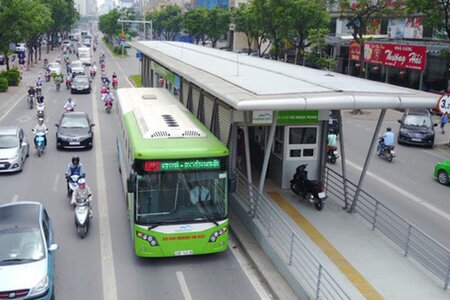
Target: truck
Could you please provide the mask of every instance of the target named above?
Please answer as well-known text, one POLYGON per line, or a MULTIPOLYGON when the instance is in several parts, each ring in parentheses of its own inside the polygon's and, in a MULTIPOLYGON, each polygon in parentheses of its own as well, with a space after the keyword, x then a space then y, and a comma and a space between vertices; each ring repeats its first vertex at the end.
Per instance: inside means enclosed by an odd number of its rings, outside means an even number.
POLYGON ((77 52, 80 61, 85 65, 91 65, 91 52, 90 48, 86 47, 82 47, 78 48, 78 54, 77 52))

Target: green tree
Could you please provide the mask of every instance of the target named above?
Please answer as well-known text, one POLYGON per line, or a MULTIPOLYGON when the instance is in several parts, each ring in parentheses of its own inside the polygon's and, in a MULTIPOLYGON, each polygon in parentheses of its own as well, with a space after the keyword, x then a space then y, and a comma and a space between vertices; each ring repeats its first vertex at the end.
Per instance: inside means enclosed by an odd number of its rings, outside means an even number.
POLYGON ((160 11, 155 20, 156 24, 158 24, 160 31, 165 40, 174 40, 175 36, 180 33, 183 27, 183 17, 180 6, 168 6, 160 11))
POLYGON ((406 4, 409 13, 422 13, 426 16, 423 17, 424 24, 434 28, 436 30, 445 30, 448 39, 450 39, 450 22, 449 18, 450 10, 450 0, 407 0, 406 4))
POLYGON ((298 56, 299 52, 304 54, 304 49, 310 45, 307 41, 308 32, 312 29, 317 29, 326 28, 330 21, 329 15, 326 9, 325 3, 322 1, 296 0, 289 1, 286 1, 285 5, 286 13, 284 19, 288 28, 288 39, 291 44, 295 45, 295 56, 294 63, 297 64, 298 56))
MULTIPOLYGON (((116 9, 114 9, 109 12, 105 14, 100 16, 99 19, 98 27, 100 31, 101 31, 106 35, 107 39, 111 40, 112 37, 121 33, 121 30, 122 26, 118 21, 122 16, 121 12, 116 9)), ((125 29, 125 25, 124 23, 124 27, 125 29)))
POLYGON ((197 43, 198 45, 200 41, 204 41, 205 37, 205 24, 207 24, 207 12, 206 8, 202 7, 197 7, 187 11, 187 12, 183 14, 183 26, 184 32, 190 36, 194 37, 196 45, 197 43))
POLYGON ((324 51, 327 47, 326 38, 329 34, 329 30, 324 28, 314 28, 309 30, 307 39, 308 39, 311 49, 306 55, 306 61, 308 65, 314 68, 321 69, 325 69, 334 70, 336 66, 336 60, 327 56, 324 51))
POLYGON ((211 40, 212 46, 215 49, 218 39, 223 36, 228 32, 230 23, 230 14, 229 10, 224 9, 217 7, 212 8, 207 11, 206 33, 211 40))
POLYGON ((51 42, 47 44, 47 53, 48 53, 50 45, 53 49, 55 38, 60 34, 69 32, 74 26, 79 18, 79 14, 75 8, 74 4, 74 0, 41 0, 43 4, 47 5, 51 12, 51 16, 53 23, 47 35, 47 40, 51 42))

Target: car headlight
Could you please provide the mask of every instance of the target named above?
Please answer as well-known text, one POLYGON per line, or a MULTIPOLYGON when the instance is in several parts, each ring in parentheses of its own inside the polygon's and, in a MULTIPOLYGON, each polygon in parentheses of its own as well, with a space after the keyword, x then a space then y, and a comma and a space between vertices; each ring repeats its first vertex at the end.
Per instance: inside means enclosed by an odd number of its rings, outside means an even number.
POLYGON ((39 294, 42 293, 48 289, 49 285, 49 279, 48 275, 38 282, 38 283, 31 291, 31 295, 39 294))

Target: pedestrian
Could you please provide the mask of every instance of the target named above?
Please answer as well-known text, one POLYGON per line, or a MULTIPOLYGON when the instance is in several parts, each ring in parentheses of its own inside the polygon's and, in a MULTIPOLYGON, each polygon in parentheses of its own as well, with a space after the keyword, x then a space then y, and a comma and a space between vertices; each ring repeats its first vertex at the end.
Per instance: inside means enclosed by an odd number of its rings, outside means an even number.
POLYGON ((448 120, 448 115, 447 113, 443 113, 441 117, 440 125, 441 129, 441 133, 444 134, 445 134, 445 132, 444 128, 448 120))

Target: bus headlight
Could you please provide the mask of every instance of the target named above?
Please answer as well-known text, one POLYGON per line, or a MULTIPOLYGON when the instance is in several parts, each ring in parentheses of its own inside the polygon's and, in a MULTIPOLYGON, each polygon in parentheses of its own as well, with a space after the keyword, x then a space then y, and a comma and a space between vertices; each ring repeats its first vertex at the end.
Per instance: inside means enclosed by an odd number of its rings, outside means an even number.
POLYGON ((150 235, 145 234, 138 231, 136 231, 136 236, 141 239, 144 240, 148 241, 151 246, 153 247, 155 246, 159 246, 158 242, 157 242, 156 238, 150 235))
POLYGON ((209 242, 215 242, 219 236, 220 236, 227 232, 227 228, 225 227, 223 228, 222 228, 214 232, 211 236, 209 240, 209 242))

